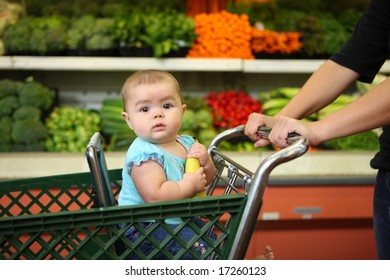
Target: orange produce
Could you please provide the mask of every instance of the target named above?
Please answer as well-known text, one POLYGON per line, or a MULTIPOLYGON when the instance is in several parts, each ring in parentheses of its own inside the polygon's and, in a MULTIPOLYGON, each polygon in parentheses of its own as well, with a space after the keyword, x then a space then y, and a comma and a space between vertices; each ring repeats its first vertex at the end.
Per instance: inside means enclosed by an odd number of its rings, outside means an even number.
POLYGON ((207 14, 203 13, 195 16, 195 31, 198 37, 193 46, 188 53, 187 58, 231 58, 254 59, 251 48, 252 27, 251 26, 247 14, 237 15, 224 10, 220 12, 207 14))
POLYGON ((253 28, 252 35, 251 47, 254 53, 271 53, 290 54, 299 51, 303 46, 300 41, 301 33, 297 32, 279 32, 268 30, 261 30, 253 28))

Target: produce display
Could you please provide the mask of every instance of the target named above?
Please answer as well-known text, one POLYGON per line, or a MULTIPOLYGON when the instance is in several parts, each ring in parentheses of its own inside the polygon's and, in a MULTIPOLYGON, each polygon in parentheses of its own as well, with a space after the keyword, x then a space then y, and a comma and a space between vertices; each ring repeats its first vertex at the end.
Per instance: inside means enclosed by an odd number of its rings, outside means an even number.
POLYGON ((341 138, 331 140, 324 143, 324 147, 335 150, 352 151, 374 151, 379 149, 378 134, 374 131, 368 131, 341 138))
POLYGON ((217 129, 225 129, 234 127, 243 124, 245 124, 247 120, 250 113, 255 112, 261 113, 261 104, 259 100, 253 98, 248 94, 243 91, 230 90, 218 93, 211 92, 206 96, 207 104, 211 109, 214 122, 214 127, 217 129))
POLYGON ((0 80, 0 152, 17 151, 41 151, 45 150, 45 141, 48 135, 47 130, 43 122, 45 115, 50 109, 53 103, 55 95, 54 91, 34 81, 30 78, 23 82, 20 82, 6 79, 0 80))
POLYGON ((254 54, 280 54, 289 55, 300 51, 303 47, 301 40, 301 33, 297 32, 279 32, 267 30, 260 30, 254 28, 252 32, 251 47, 254 54))
POLYGON ((2 39, 4 31, 10 26, 17 22, 17 21, 22 14, 23 8, 21 7, 23 6, 18 3, 11 3, 7 1, 3 0, 0 0, 0 55, 4 55, 6 51, 4 46, 3 39, 2 39))
POLYGON ((130 129, 125 121, 120 114, 123 112, 123 104, 122 99, 106 99, 102 101, 102 106, 100 110, 101 122, 101 128, 103 135, 106 139, 107 144, 106 149, 109 150, 126 150, 134 139, 136 138, 136 134, 130 129))
POLYGON ((291 87, 281 87, 269 91, 260 93, 259 98, 262 102, 262 109, 263 113, 270 116, 274 116, 275 115, 297 94, 299 90, 299 88, 291 87))
MULTIPOLYGON (((270 54, 280 54, 284 57, 295 54, 311 57, 326 55, 335 51, 343 44, 362 11, 361 5, 342 2, 335 6, 325 1, 310 0, 303 3, 291 0, 269 1, 247 5, 236 4, 234 0, 227 4, 226 9, 219 12, 197 14, 189 18, 182 1, 154 1, 152 6, 148 0, 138 3, 119 0, 110 1, 76 0, 65 1, 33 0, 17 4, 0 0, 0 55, 100 55, 102 50, 111 50, 104 55, 143 56, 153 56, 157 58, 179 55, 189 58, 233 58, 246 59, 263 58, 270 54), (343 5, 352 5, 350 9, 343 8, 343 5)), ((55 92, 30 79, 22 82, 0 79, 0 151, 83 151, 94 131, 100 131, 106 139, 106 150, 122 150, 127 148, 136 136, 121 117, 122 101, 118 99, 105 99, 99 112, 67 107, 54 107, 55 92)), ((206 93, 204 98, 185 97, 188 108, 184 115, 180 133, 192 135, 207 146, 218 132, 246 123, 249 113, 258 112, 273 116, 279 112, 300 89, 295 87, 280 87, 260 94, 256 99, 243 91, 233 90, 206 93)), ((357 94, 342 94, 332 104, 308 117, 308 121, 320 120, 351 102, 385 79, 385 75, 378 75, 372 84, 356 82, 357 94)), ((377 133, 368 132, 326 142, 324 148, 347 150, 366 149, 377 149, 377 133)), ((224 150, 253 151, 253 143, 242 140, 234 143, 224 143, 224 150)))
MULTIPOLYGON (((128 126, 121 116, 123 109, 122 99, 109 99, 103 100, 100 112, 66 106, 53 108, 55 92, 29 78, 23 82, 19 82, 6 79, 0 80, 0 151, 38 151, 67 152, 83 152, 93 133, 99 131, 106 139, 104 148, 109 151, 116 150, 125 150, 137 136, 128 126)), ((281 87, 260 93, 258 100, 243 91, 231 90, 220 92, 210 92, 204 97, 184 97, 188 109, 184 112, 180 134, 192 135, 207 147, 213 138, 221 131, 246 123, 249 114, 253 112, 263 113, 272 116, 279 112, 298 92, 300 88, 292 87, 281 87)), ((326 142, 319 148, 342 150, 374 150, 378 148, 378 133, 371 131, 326 142)), ((359 92, 354 94, 344 94, 340 96, 332 103, 318 112, 314 113, 306 119, 312 121, 319 120, 338 110, 357 99, 363 93, 359 92)), ((220 149, 234 151, 254 151, 253 143, 244 138, 238 141, 223 143, 220 149)), ((387 76, 379 75, 375 80, 376 84, 382 81, 387 76)), ((358 91, 364 91, 362 87, 358 91)))
MULTIPOLYGON (((178 56, 181 49, 187 50, 191 47, 196 36, 194 28, 194 18, 186 17, 184 13, 173 10, 161 10, 150 8, 144 10, 133 10, 131 13, 115 15, 114 20, 113 37, 118 44, 120 54, 124 56, 153 56, 159 58, 165 56, 178 56)), ((185 53, 180 55, 184 57, 185 53)))
MULTIPOLYGON (((227 91, 217 93, 213 92, 209 93, 206 97, 207 103, 211 110, 214 127, 218 132, 241 125, 246 123, 249 115, 253 112, 262 113, 261 109, 262 105, 260 101, 252 97, 244 91, 229 90, 227 91)), ((228 141, 221 144, 221 150, 238 151, 254 151, 253 143, 244 137, 242 139, 233 143, 228 141)))
POLYGON ((126 14, 122 12, 108 17, 97 16, 89 14, 73 18, 58 15, 37 17, 31 16, 22 17, 18 20, 6 26, 2 37, 4 41, 5 54, 12 55, 48 55, 105 56, 147 56, 159 58, 178 51, 182 48, 189 49, 196 37, 193 18, 186 17, 184 13, 172 10, 160 10, 148 8, 144 10, 136 9, 126 14))
POLYGON ((48 133, 48 137, 46 140, 45 144, 47 151, 54 152, 84 152, 88 143, 89 143, 91 136, 96 132, 100 132, 100 116, 98 112, 91 111, 86 109, 65 106, 61 107, 56 107, 46 120, 46 125, 48 133))
POLYGON ((240 15, 235 14, 224 11, 218 13, 204 14, 199 14, 195 16, 195 32, 198 36, 194 43, 193 47, 189 51, 187 55, 188 58, 195 58, 199 57, 206 58, 231 58, 254 59, 251 49, 252 28, 248 19, 248 16, 244 14, 240 15))
POLYGON ((210 108, 209 108, 205 99, 200 97, 198 98, 190 97, 186 96, 188 97, 184 97, 185 103, 187 104, 187 108, 183 116, 182 124, 181 129, 179 133, 194 136, 201 143, 208 146, 213 138, 217 135, 217 131, 213 124, 213 117, 210 108))
POLYGON ((250 5, 237 3, 233 1, 228 2, 226 9, 230 12, 240 14, 247 14, 252 25, 260 24, 264 26, 264 30, 280 32, 297 32, 301 34, 301 41, 303 48, 297 53, 299 58, 326 58, 341 47, 351 33, 358 19, 364 11, 366 5, 365 1, 328 1, 308 0, 304 1, 286 0, 280 0, 276 1, 252 1, 250 5))
POLYGON ((194 29, 194 20, 185 16, 185 14, 173 11, 152 11, 145 15, 144 18, 145 33, 141 33, 145 41, 145 45, 153 47, 153 56, 159 58, 164 56, 168 56, 173 53, 178 52, 180 48, 186 49, 191 47, 196 36, 194 29))
POLYGON ((3 38, 5 49, 7 54, 24 55, 33 55, 56 54, 64 55, 67 47, 67 29, 66 24, 62 18, 56 17, 21 17, 17 22, 11 25, 4 31, 3 38))
POLYGON ((68 27, 67 31, 65 31, 67 48, 70 54, 75 55, 86 55, 90 54, 93 55, 101 53, 103 50, 105 55, 114 55, 114 53, 110 53, 116 46, 113 35, 111 31, 114 27, 114 19, 103 17, 98 18, 90 15, 86 15, 71 21, 68 27))
POLYGON ((253 59, 255 54, 279 54, 286 55, 297 54, 301 57, 326 57, 340 48, 352 31, 355 24, 365 7, 361 2, 342 1, 336 5, 331 1, 307 0, 303 5, 301 1, 289 0, 267 1, 242 4, 235 1, 227 1, 225 9, 221 3, 219 8, 207 13, 199 11, 194 14, 188 10, 191 6, 184 1, 153 1, 99 0, 68 1, 30 0, 15 4, 10 4, 0 0, 0 35, 4 41, 5 54, 29 55, 34 54, 45 55, 58 54, 64 55, 149 56, 158 58, 168 56, 195 57, 253 59))
POLYGON ((330 104, 324 108, 320 110, 317 114, 317 117, 318 119, 322 119, 335 112, 336 111, 340 110, 342 108, 346 105, 352 102, 358 98, 360 96, 356 94, 352 95, 342 94, 335 100, 330 104))

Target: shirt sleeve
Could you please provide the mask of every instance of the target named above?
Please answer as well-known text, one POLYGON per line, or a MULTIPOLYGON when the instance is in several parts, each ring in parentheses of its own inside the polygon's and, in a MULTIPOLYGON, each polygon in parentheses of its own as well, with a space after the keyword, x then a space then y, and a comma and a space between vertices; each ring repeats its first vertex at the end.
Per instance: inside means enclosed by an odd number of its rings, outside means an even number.
POLYGON ((389 56, 390 34, 390 1, 386 0, 371 0, 369 5, 357 23, 353 32, 350 38, 344 45, 339 52, 335 53, 330 59, 335 62, 348 68, 360 74, 359 80, 363 82, 371 82, 389 56))
POLYGON ((142 164, 144 162, 151 160, 155 161, 162 166, 163 166, 163 161, 162 156, 163 156, 155 146, 145 141, 141 141, 138 137, 134 142, 130 148, 128 153, 126 157, 126 167, 129 174, 131 173, 131 168, 134 166, 138 166, 142 164))
POLYGON ((191 147, 195 142, 195 138, 191 136, 187 135, 178 135, 177 140, 179 142, 186 148, 187 152, 188 153, 191 147))

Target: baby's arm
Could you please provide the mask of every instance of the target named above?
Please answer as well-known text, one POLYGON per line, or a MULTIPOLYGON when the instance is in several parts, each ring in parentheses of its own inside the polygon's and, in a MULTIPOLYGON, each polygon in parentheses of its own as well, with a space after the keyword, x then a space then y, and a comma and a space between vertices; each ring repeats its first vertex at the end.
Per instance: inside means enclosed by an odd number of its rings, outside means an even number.
POLYGON ((144 162, 139 166, 133 166, 132 168, 131 175, 137 190, 144 201, 149 202, 166 201, 193 197, 196 193, 204 190, 206 186, 206 175, 203 168, 201 168, 195 173, 191 174, 185 173, 181 181, 167 181, 167 179, 163 169, 158 163, 152 160, 144 162))
POLYGON ((195 142, 191 147, 190 151, 187 157, 191 157, 198 158, 199 162, 200 162, 200 166, 204 168, 206 176, 207 184, 211 183, 214 177, 215 173, 215 167, 213 162, 207 151, 207 148, 203 145, 197 142, 195 142))

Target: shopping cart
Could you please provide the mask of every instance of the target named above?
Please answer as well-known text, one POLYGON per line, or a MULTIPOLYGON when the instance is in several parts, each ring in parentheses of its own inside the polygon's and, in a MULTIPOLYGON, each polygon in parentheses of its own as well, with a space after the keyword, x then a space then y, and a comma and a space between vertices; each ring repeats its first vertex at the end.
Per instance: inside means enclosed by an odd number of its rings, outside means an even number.
POLYGON ((262 198, 271 171, 278 165, 303 155, 307 149, 303 139, 298 137, 294 143, 285 149, 275 152, 260 163, 256 172, 252 172, 218 150, 218 146, 224 141, 244 137, 242 125, 219 134, 211 143, 209 151, 217 170, 214 180, 207 188, 207 197, 146 204, 134 206, 116 206, 116 201, 121 185, 121 169, 107 170, 99 132, 94 134, 86 150, 86 154, 91 172, 26 179, 11 180, 0 182, 0 259, 126 259, 134 255, 141 259, 153 259, 157 256, 167 259, 179 259, 185 254, 190 254, 195 259, 244 259, 262 204, 262 198), (136 242, 132 242, 123 235, 130 226, 135 226, 142 236, 136 242), (157 226, 163 226, 169 235, 163 240, 154 240, 152 233, 157 226), (181 239, 180 230, 184 227, 190 227, 197 235, 191 240, 181 239), (199 254, 193 249, 193 245, 200 239, 209 246, 206 252, 199 254), (178 242, 183 248, 173 255, 166 249, 172 239, 178 242), (165 219, 181 217, 182 223, 174 230, 166 224, 165 219), (140 243, 148 241, 154 248, 147 256, 139 249, 140 243), (206 222, 200 229, 193 221, 193 217, 200 217, 206 222), (139 225, 145 220, 154 220, 153 226, 146 228, 139 225))

